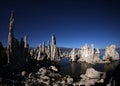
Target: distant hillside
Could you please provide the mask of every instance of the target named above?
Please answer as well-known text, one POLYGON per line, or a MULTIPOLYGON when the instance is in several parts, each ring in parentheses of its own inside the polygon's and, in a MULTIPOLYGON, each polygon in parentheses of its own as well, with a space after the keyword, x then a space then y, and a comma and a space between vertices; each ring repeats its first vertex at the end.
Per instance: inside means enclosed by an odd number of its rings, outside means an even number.
MULTIPOLYGON (((69 48, 61 47, 57 47, 61 49, 61 51, 66 53, 66 52, 70 53, 70 51, 74 48, 69 48)), ((101 55, 103 55, 105 51, 105 49, 100 49, 101 55)), ((117 50, 120 55, 120 48, 115 49, 117 50)), ((75 48, 76 51, 80 50, 78 49, 80 48, 75 48)), ((30 49, 34 48, 35 47, 30 47, 30 49)))
MULTIPOLYGON (((62 52, 68 52, 68 53, 74 48, 71 48, 59 47, 60 48, 62 52)), ((100 51, 103 55, 103 52, 105 52, 105 49, 100 49, 100 51)), ((120 55, 120 48, 115 49, 119 52, 120 55)), ((78 49, 80 48, 75 48, 76 51, 80 50, 78 49)))
MULTIPOLYGON (((60 48, 62 52, 66 52, 70 53, 73 48, 71 48, 59 47, 60 48)), ((77 52, 79 48, 75 48, 75 49, 77 52)))

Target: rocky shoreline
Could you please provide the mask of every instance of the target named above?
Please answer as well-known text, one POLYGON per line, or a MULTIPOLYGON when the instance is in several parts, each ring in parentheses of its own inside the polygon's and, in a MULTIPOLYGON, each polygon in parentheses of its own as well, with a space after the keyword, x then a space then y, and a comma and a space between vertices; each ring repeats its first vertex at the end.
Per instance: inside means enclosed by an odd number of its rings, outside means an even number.
POLYGON ((120 69, 120 65, 117 66, 114 72, 110 75, 105 72, 100 72, 91 67, 87 69, 85 74, 81 74, 79 79, 77 81, 72 77, 69 75, 63 75, 59 73, 59 66, 57 62, 51 62, 50 65, 48 65, 42 61, 32 65, 27 65, 26 71, 25 69, 24 69, 20 71, 12 71, 8 70, 8 67, 3 69, 4 70, 0 71, 0 83, 2 86, 7 85, 14 86, 12 85, 31 86, 92 86, 116 86, 120 85, 119 80, 120 69), (32 69, 29 69, 29 67, 31 68, 32 66, 32 69), (41 64, 38 64, 39 63, 41 64), (116 85, 113 85, 114 84, 116 85))

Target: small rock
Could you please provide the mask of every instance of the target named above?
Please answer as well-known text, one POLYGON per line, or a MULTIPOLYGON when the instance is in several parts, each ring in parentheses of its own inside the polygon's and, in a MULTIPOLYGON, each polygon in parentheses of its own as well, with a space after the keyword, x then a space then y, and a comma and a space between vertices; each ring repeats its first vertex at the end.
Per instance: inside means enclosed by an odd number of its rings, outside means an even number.
POLYGON ((52 70, 57 72, 59 70, 54 66, 50 66, 49 69, 53 69, 52 70))

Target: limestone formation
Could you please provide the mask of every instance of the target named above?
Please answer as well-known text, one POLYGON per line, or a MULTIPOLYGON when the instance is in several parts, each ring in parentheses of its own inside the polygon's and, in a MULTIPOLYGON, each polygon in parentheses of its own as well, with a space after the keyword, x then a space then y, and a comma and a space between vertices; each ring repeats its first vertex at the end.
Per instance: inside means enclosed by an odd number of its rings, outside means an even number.
POLYGON ((79 83, 79 86, 83 85, 88 86, 95 85, 95 83, 104 83, 104 79, 106 78, 106 73, 104 72, 100 72, 92 68, 88 68, 85 74, 80 75, 81 79, 82 78, 79 83))
POLYGON ((8 63, 10 63, 10 59, 12 58, 13 54, 13 48, 14 42, 13 44, 14 38, 14 31, 13 33, 14 25, 14 12, 12 10, 11 14, 9 26, 9 30, 8 39, 7 52, 8 59, 8 63))
POLYGON ((88 68, 85 75, 86 76, 89 78, 95 78, 99 79, 101 74, 101 72, 97 71, 96 70, 92 68, 88 68))
POLYGON ((23 37, 20 42, 14 37, 14 13, 12 10, 11 14, 9 26, 8 40, 7 51, 8 64, 12 65, 10 66, 14 68, 13 69, 19 68, 19 67, 23 66, 28 59, 29 58, 29 54, 28 50, 29 52, 29 47, 27 39, 27 36, 25 36, 23 40, 23 37))
POLYGON ((81 50, 79 49, 77 53, 77 54, 80 59, 81 56, 81 52, 80 54, 81 50))
MULTIPOLYGON (((55 86, 51 84, 56 83, 53 81, 57 78, 55 77, 61 78, 61 75, 57 73, 55 73, 55 72, 48 69, 44 67, 41 68, 37 71, 33 73, 29 73, 28 77, 24 78, 24 82, 26 86, 36 85, 37 86, 45 85, 46 86, 55 86)), ((58 80, 59 80, 59 79, 58 78, 58 80)))
POLYGON ((49 69, 53 69, 52 70, 57 72, 59 70, 54 66, 50 66, 49 69))
POLYGON ((34 57, 39 61, 41 57, 42 49, 42 45, 40 43, 37 53, 38 53, 37 56, 34 57))
POLYGON ((45 53, 45 42, 43 40, 42 49, 42 53, 45 53))
POLYGON ((50 41, 48 41, 48 44, 47 53, 49 59, 51 56, 51 52, 50 41))
POLYGON ((71 56, 70 54, 71 58, 71 61, 74 62, 77 60, 75 50, 75 48, 73 48, 71 52, 71 56))
POLYGON ((28 43, 28 39, 26 35, 24 37, 24 48, 28 48, 29 47, 28 43))
POLYGON ((59 52, 57 47, 56 46, 56 39, 54 34, 52 35, 52 39, 51 52, 51 60, 57 60, 59 56, 59 52))
POLYGON ((100 60, 99 55, 100 52, 98 48, 96 49, 95 49, 93 44, 92 43, 91 48, 89 48, 89 46, 87 44, 81 48, 81 50, 80 55, 81 53, 80 58, 78 61, 87 62, 88 63, 92 63, 93 64, 94 63, 101 62, 101 58, 100 60))
POLYGON ((110 61, 119 60, 119 55, 117 51, 116 50, 116 46, 114 45, 113 45, 106 47, 105 54, 105 56, 103 58, 103 60, 109 60, 110 61))
POLYGON ((69 76, 67 76, 67 84, 73 84, 73 78, 72 78, 69 76))
MULTIPOLYGON (((7 51, 8 63, 12 64, 16 63, 17 57, 20 61, 19 56, 20 55, 19 48, 19 41, 15 38, 14 37, 14 13, 12 10, 11 14, 9 26, 9 30, 8 39, 7 51)), ((17 63, 18 65, 20 64, 18 63, 17 63)))
POLYGON ((61 50, 57 48, 56 44, 56 40, 55 35, 52 35, 52 43, 50 46, 50 41, 48 41, 48 46, 45 45, 45 42, 43 42, 42 46, 40 43, 39 47, 35 48, 36 49, 32 49, 31 48, 30 53, 33 58, 39 60, 37 61, 41 60, 45 59, 43 60, 48 59, 49 59, 53 61, 57 61, 61 59, 58 57, 60 57, 62 52, 61 51, 61 50))

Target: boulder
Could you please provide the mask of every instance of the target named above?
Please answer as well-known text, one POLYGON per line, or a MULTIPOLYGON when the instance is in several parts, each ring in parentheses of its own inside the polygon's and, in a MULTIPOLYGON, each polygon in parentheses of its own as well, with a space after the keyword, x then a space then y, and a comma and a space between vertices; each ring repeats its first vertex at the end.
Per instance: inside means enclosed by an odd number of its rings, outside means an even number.
POLYGON ((54 66, 50 66, 49 69, 51 69, 56 72, 59 70, 54 66))
POLYGON ((39 69, 39 74, 44 75, 46 75, 47 71, 45 67, 39 69))
POLYGON ((101 74, 101 72, 97 71, 96 70, 92 68, 88 68, 85 75, 86 76, 90 78, 95 78, 99 79, 101 74))
POLYGON ((72 84, 73 82, 73 77, 72 79, 69 75, 67 78, 67 82, 68 84, 72 84))

